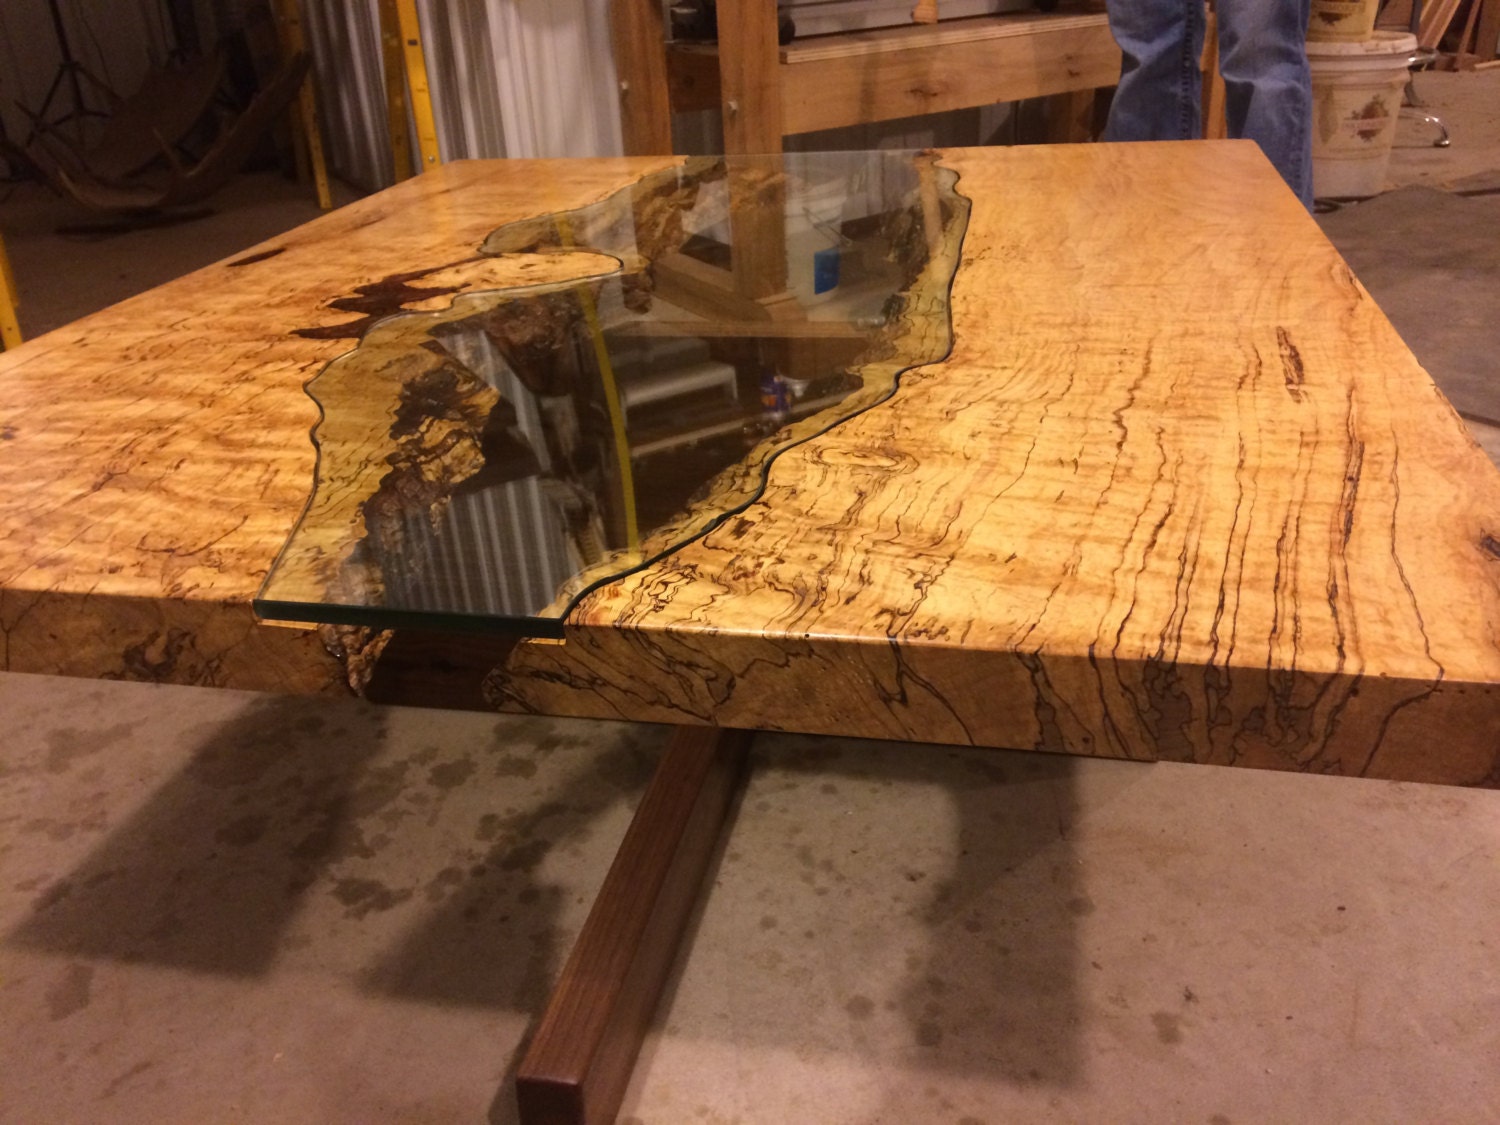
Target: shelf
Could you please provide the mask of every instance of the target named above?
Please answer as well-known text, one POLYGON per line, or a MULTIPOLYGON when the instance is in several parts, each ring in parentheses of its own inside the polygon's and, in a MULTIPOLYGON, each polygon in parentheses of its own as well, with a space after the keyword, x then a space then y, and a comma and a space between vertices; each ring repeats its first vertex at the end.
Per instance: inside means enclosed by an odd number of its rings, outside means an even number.
MULTIPOLYGON (((781 104, 774 108, 763 99, 740 99, 753 107, 739 110, 742 117, 775 112, 784 135, 1113 86, 1119 75, 1120 56, 1102 12, 997 15, 806 38, 777 49, 775 68, 781 104)), ((671 108, 678 110, 717 108, 728 99, 720 78, 720 45, 667 43, 666 80, 671 108)), ((757 135, 758 123, 744 126, 751 135, 757 135)))

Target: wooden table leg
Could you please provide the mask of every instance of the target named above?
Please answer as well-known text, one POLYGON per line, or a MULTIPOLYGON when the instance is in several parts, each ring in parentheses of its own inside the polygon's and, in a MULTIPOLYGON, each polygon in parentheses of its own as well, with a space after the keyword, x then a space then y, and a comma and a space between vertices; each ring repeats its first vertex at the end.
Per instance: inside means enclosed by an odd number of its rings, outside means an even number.
POLYGON ((722 827, 743 774, 751 733, 710 728, 677 728, 630 825, 517 1072, 517 1101, 522 1125, 579 1125, 613 1121, 722 827))

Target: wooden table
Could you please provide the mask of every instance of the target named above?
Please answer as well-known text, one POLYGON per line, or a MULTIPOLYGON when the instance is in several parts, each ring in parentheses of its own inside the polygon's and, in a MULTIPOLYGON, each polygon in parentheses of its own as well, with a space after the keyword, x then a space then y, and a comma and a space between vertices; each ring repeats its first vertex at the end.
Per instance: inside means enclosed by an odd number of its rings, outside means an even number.
POLYGON ((351 678, 404 702, 479 703, 482 680, 507 709, 664 722, 681 726, 620 853, 522 1070, 522 1103, 534 1121, 611 1114, 730 797, 744 742, 720 728, 781 729, 1494 786, 1500 770, 1500 478, 1364 290, 1252 144, 1206 143, 950 151, 940 155, 974 205, 952 294, 953 354, 908 374, 895 397, 781 457, 760 500, 719 530, 586 598, 562 625, 563 644, 412 636, 330 652, 330 633, 257 622, 249 603, 308 498, 317 412, 300 387, 383 313, 446 304, 454 291, 586 275, 600 267, 590 252, 476 258, 473 249, 502 224, 595 201, 670 161, 476 162, 450 165, 0 355, 0 623, 4 669, 297 692, 344 692, 351 678))

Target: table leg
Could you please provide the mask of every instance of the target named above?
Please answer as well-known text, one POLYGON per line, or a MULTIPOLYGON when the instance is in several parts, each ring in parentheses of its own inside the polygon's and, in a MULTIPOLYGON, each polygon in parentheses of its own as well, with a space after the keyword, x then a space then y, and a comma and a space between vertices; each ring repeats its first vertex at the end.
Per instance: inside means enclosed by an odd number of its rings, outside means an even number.
POLYGON ((677 728, 630 825, 517 1072, 517 1101, 522 1125, 581 1125, 613 1121, 730 806, 743 776, 751 733, 710 728, 677 728))

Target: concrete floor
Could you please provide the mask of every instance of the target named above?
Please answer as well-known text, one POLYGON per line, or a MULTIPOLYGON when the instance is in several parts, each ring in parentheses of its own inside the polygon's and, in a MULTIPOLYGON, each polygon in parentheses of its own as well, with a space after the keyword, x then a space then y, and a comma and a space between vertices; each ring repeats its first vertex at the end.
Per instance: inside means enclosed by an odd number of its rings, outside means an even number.
MULTIPOLYGON (((1500 792, 784 736, 758 738, 753 774, 624 1109, 625 1120, 656 1123, 1116 1121, 1500 1122, 1496 1061, 1500 1056, 1500 792)), ((358 703, 13 675, 0 676, 0 1072, 0 1122, 502 1122, 514 1119, 508 1083, 517 1050, 573 938, 665 737, 660 728, 379 708, 358 703)), ((239 212, 145 239, 151 265, 106 242, 68 257, 37 221, 46 203, 15 197, 0 206, 32 326, 59 322, 108 300, 269 235, 239 212)), ((1426 76, 1426 96, 1453 100, 1454 149, 1397 149, 1392 181, 1440 184, 1500 168, 1499 74, 1426 76)), ((254 180, 238 188, 247 207, 295 190, 254 180)), ((301 197, 284 211, 289 225, 307 218, 301 197)))

